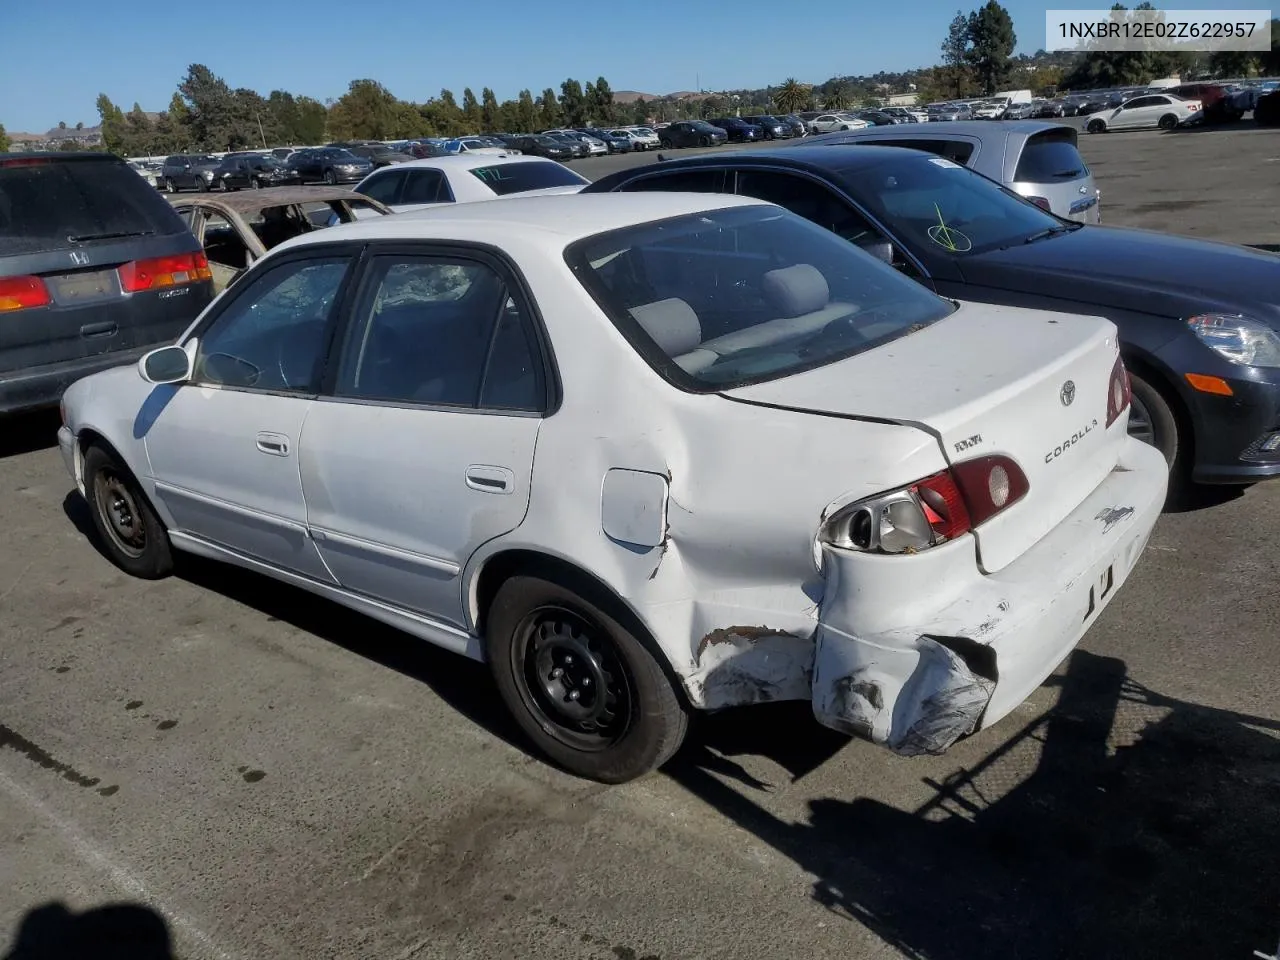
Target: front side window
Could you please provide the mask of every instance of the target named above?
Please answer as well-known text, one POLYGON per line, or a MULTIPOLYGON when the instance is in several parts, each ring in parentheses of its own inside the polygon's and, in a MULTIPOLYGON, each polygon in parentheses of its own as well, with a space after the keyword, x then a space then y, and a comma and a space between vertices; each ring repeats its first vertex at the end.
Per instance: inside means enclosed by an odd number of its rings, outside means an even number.
POLYGON ((858 169, 845 182, 854 199, 880 221, 923 248, 939 254, 966 256, 1048 235, 1064 227, 1061 221, 970 169, 938 156, 887 160, 858 169))
POLYGON ((277 392, 314 393, 318 388, 330 318, 350 263, 347 257, 297 260, 281 264, 255 277, 200 337, 193 380, 200 383, 277 392))
POLYGON ((714 169, 686 170, 638 178, 625 184, 620 188, 622 192, 652 191, 713 193, 722 192, 725 175, 723 171, 714 169))
POLYGON ((425 404, 473 408, 482 402, 491 408, 528 408, 538 387, 537 373, 523 329, 523 318, 503 278, 488 265, 471 260, 420 256, 383 256, 374 259, 343 348, 335 391, 337 396, 406 404, 425 404))
POLYGON ((406 171, 406 178, 401 197, 400 204, 423 204, 441 202, 453 199, 448 192, 443 172, 432 169, 418 169, 406 171))
POLYGON ((386 205, 394 204, 404 177, 404 171, 393 171, 368 178, 354 189, 358 192, 386 205))
POLYGON ((781 377, 861 353, 911 333, 950 314, 955 306, 826 230, 787 211, 763 206, 708 211, 617 230, 577 242, 565 254, 571 269, 627 339, 658 372, 684 389, 706 392, 781 377))

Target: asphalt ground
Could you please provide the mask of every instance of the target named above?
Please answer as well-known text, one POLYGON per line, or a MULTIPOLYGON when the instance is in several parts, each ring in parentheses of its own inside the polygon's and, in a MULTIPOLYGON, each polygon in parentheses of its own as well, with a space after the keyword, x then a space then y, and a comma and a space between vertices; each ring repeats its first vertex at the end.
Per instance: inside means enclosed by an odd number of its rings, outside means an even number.
MULTIPOLYGON (((1280 537, 1280 484, 1221 491, 1160 520, 1144 560, 1070 660, 1011 717, 937 758, 903 759, 817 728, 803 704, 750 708, 701 719, 674 762, 646 780, 613 789, 571 779, 533 758, 499 704, 485 670, 302 593, 241 572, 193 561, 181 576, 151 584, 123 576, 94 549, 85 512, 51 443, 57 419, 43 416, 0 424, 0 938, 15 959, 78 957, 58 936, 81 936, 100 946, 114 929, 138 933, 128 958, 604 958, 808 958, 1247 958, 1280 938, 1280 664, 1276 545, 1280 537)), ((1280 132, 1240 129, 1081 138, 1102 188, 1105 220, 1239 242, 1280 245, 1280 132)), ((650 157, 580 161, 587 176, 650 157)))

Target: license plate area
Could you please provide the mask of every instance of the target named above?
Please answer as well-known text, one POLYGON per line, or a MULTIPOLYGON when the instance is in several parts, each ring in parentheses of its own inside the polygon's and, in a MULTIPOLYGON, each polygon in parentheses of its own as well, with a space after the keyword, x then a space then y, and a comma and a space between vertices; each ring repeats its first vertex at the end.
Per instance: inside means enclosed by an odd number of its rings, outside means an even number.
POLYGON ((54 301, 61 306, 75 306, 117 298, 122 295, 117 272, 113 269, 47 276, 43 278, 54 301))
POLYGON ((1113 565, 1109 564, 1100 576, 1097 584, 1090 586, 1087 609, 1083 620, 1088 621, 1097 608, 1097 605, 1109 595, 1114 585, 1114 576, 1113 565))

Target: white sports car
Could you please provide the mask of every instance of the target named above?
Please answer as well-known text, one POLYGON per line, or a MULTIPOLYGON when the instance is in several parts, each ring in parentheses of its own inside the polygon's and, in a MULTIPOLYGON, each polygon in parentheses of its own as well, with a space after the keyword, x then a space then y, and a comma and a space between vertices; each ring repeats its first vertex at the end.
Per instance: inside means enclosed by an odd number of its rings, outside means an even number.
POLYGON ((1068 654, 1132 571, 1164 502, 1167 468, 1159 451, 1127 436, 1128 382, 1110 321, 947 301, 820 227, 768 203, 727 195, 647 193, 529 198, 351 223, 290 240, 272 251, 207 308, 176 344, 73 384, 65 394, 59 446, 108 556, 124 571, 149 579, 167 575, 179 550, 237 564, 296 585, 491 666, 500 694, 532 742, 571 772, 614 783, 661 765, 680 746, 690 711, 785 699, 811 700, 818 721, 906 754, 934 753, 1011 712, 1068 654))
POLYGON ((815 134, 864 129, 873 126, 868 121, 846 113, 828 113, 816 117, 808 123, 810 133, 815 134))
MULTIPOLYGON (((577 193, 591 181, 554 160, 523 155, 493 155, 473 151, 460 155, 414 160, 378 169, 367 176, 353 188, 356 192, 377 200, 398 213, 437 205, 543 194, 577 193)), ((357 216, 375 216, 370 212, 357 210, 357 216)))

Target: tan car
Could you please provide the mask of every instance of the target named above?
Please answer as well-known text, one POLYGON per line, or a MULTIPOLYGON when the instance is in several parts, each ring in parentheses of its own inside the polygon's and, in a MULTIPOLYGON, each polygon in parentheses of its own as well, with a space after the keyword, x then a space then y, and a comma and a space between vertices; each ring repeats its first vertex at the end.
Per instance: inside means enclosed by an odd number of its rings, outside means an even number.
POLYGON ((225 195, 202 194, 172 197, 172 204, 204 248, 218 293, 271 248, 293 237, 340 223, 354 222, 358 211, 366 217, 371 213, 393 216, 393 211, 377 201, 348 189, 336 187, 297 187, 250 191, 225 195))

